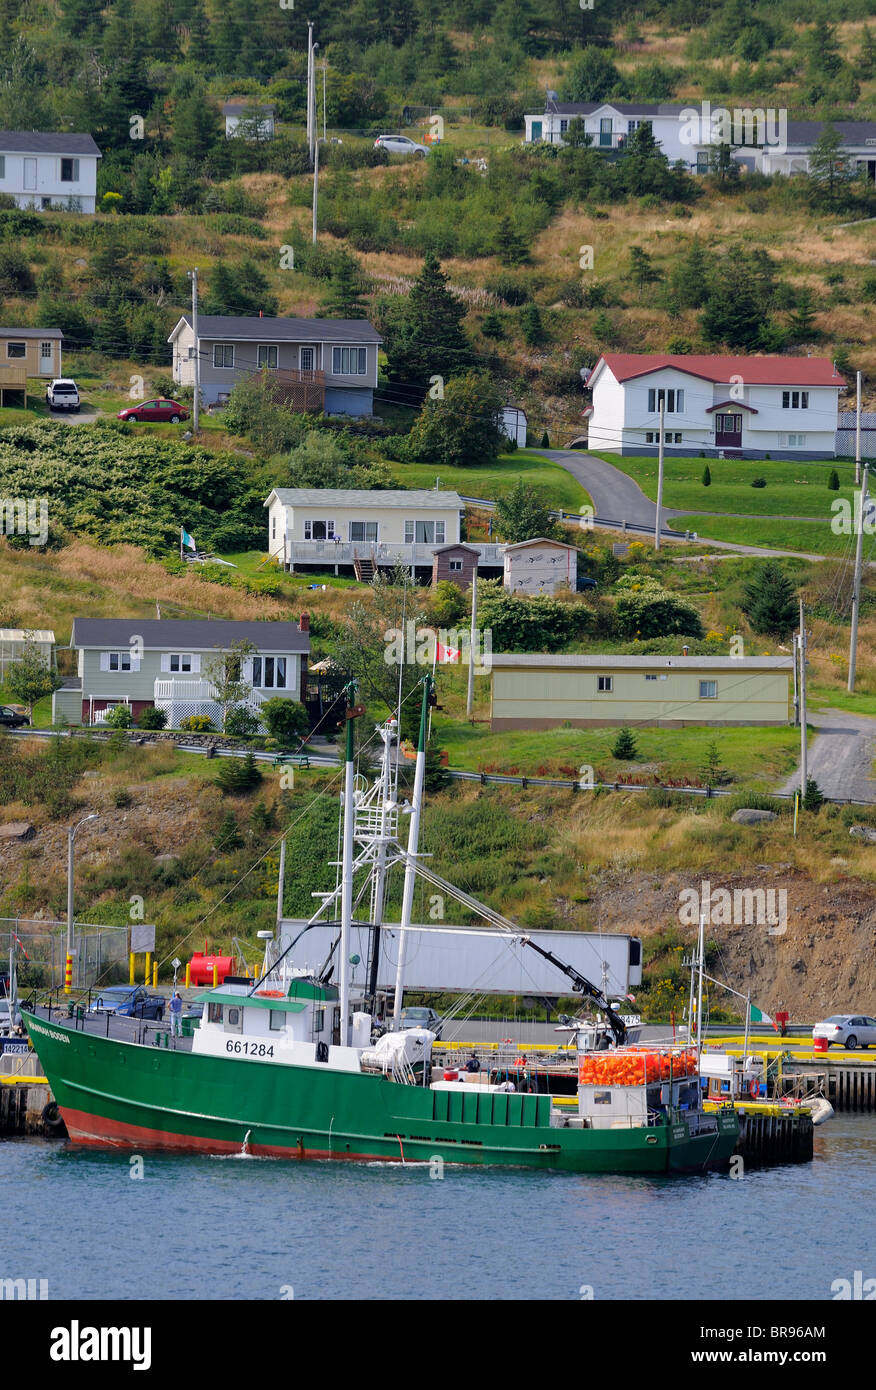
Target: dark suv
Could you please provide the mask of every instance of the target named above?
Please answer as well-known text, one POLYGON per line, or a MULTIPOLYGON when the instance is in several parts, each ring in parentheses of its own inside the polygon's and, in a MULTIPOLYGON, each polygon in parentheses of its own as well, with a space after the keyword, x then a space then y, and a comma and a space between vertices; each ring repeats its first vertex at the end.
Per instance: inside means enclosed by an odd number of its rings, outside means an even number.
POLYGON ((10 707, 0 705, 0 727, 17 728, 29 726, 30 722, 27 716, 18 712, 10 707))

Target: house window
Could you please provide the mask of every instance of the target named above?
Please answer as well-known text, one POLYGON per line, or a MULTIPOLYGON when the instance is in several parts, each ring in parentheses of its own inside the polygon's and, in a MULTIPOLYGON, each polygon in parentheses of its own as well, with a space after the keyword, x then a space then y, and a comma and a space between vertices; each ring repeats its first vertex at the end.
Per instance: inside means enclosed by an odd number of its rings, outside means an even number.
POLYGON ((252 686, 259 689, 285 689, 287 684, 286 680, 287 670, 287 657, 254 657, 252 664, 252 686))
POLYGON ((644 678, 646 682, 656 682, 658 678, 656 674, 646 674, 644 678))
POLYGON ((322 540, 333 540, 335 535, 335 524, 333 520, 311 519, 304 519, 304 537, 305 541, 322 540))
POLYGON ((277 346, 265 345, 258 346, 258 367, 263 368, 276 369, 278 365, 278 350, 277 346))
POLYGON ((405 544, 445 544, 445 521, 435 521, 405 520, 405 544))
POLYGON ((786 435, 782 434, 779 435, 779 447, 802 448, 806 447, 806 435, 799 433, 790 433, 786 435))
POLYGON ((5 178, 5 156, 0 155, 0 179, 5 178))
POLYGON ((117 672, 119 671, 128 672, 131 670, 131 657, 130 652, 110 652, 108 655, 108 670, 117 672))
POLYGON ((7 358, 13 360, 26 359, 26 343, 17 341, 11 341, 7 343, 7 358))
POLYGON ((782 409, 808 409, 809 401, 809 391, 804 391, 793 390, 782 392, 782 409))
POLYGON ((567 119, 560 119, 560 133, 563 134, 567 132, 569 123, 567 119))
POLYGON ((276 516, 273 516, 271 520, 271 532, 272 540, 276 540, 276 527, 277 521, 276 516))
POLYGON ((190 673, 192 670, 192 658, 190 654, 170 654, 169 659, 169 668, 171 673, 190 673))
POLYGON ((349 541, 354 542, 376 542, 378 537, 378 523, 374 521, 350 521, 349 526, 349 541))
POLYGON ((717 699, 717 680, 700 680, 699 685, 699 699, 717 699))
POLYGON ((661 404, 664 404, 666 413, 682 412, 684 405, 684 391, 673 389, 657 389, 653 388, 648 390, 648 413, 654 413, 660 409, 661 404))
POLYGON ((333 352, 333 373, 337 375, 358 375, 365 374, 367 370, 367 353, 365 348, 342 348, 334 347, 333 352))
POLYGON ((463 569, 463 563, 461 559, 451 559, 449 562, 449 572, 454 573, 461 573, 463 569))
POLYGON ((213 347, 213 364, 214 368, 234 368, 234 345, 229 343, 215 343, 213 347))
POLYGON ((73 158, 61 158, 61 173, 60 178, 62 182, 79 182, 79 159, 73 158))
POLYGON ((597 676, 597 689, 599 693, 611 693, 613 690, 613 676, 597 676))

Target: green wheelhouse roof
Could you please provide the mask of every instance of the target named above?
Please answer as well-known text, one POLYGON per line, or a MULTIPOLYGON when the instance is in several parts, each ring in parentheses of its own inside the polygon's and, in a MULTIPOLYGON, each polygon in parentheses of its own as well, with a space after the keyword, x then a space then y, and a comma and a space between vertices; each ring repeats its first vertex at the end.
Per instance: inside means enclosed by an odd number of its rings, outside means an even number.
POLYGON ((253 1007, 293 1013, 304 1011, 307 1006, 306 1001, 296 1000, 285 998, 266 998, 257 996, 227 994, 218 988, 198 996, 198 1002, 215 1002, 229 1005, 249 1008, 253 1007))

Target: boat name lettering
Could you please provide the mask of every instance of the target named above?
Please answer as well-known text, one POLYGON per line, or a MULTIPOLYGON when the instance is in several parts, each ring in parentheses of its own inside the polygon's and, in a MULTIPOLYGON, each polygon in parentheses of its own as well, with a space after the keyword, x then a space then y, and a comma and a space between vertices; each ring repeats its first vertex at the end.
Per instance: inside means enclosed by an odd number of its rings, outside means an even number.
POLYGON ((48 1036, 54 1040, 62 1042, 69 1045, 70 1040, 68 1036, 62 1032, 52 1029, 44 1027, 35 1023, 30 1023, 30 1031, 48 1036))
POLYGON ((250 1056, 273 1057, 274 1053, 273 1045, 268 1045, 264 1043, 247 1042, 239 1040, 227 1040, 226 1045, 226 1052, 240 1054, 245 1054, 250 1056))

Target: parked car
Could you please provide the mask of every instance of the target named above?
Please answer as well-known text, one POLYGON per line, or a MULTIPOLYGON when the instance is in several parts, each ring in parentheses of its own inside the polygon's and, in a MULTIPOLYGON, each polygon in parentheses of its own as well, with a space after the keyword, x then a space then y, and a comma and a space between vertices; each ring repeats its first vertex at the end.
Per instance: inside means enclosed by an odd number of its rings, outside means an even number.
POLYGON ((591 577, 587 576, 578 576, 576 583, 576 592, 582 592, 586 590, 592 590, 598 587, 597 581, 591 577))
POLYGON ((80 408, 80 396, 75 382, 71 379, 53 379, 47 387, 45 399, 50 411, 65 410, 79 412, 80 408))
POLYGON ((92 1001, 89 1011, 92 1014, 111 1014, 142 1019, 146 1018, 160 1021, 163 1017, 165 1002, 163 996, 151 995, 141 986, 110 986, 101 990, 92 1001))
POLYGON ((29 718, 25 715, 8 706, 0 705, 0 726, 11 728, 17 728, 29 726, 30 722, 29 718))
POLYGON ((832 1043, 842 1044, 848 1049, 866 1048, 871 1044, 876 1045, 876 1018, 860 1015, 845 1014, 830 1016, 826 1019, 815 1024, 813 1030, 813 1038, 826 1038, 829 1047, 832 1043))
POLYGON ((382 148, 392 154, 399 154, 414 155, 419 158, 425 157, 429 153, 429 149, 424 145, 420 144, 405 136, 396 134, 379 136, 375 141, 375 148, 382 148))
POLYGON ((189 418, 189 411, 183 406, 177 402, 166 398, 158 398, 118 411, 117 419, 124 420, 177 423, 189 418))
POLYGON ((441 1034, 441 1018, 434 1009, 426 1007, 411 1007, 402 1009, 400 1017, 400 1029, 423 1028, 428 1029, 440 1040, 441 1034))

